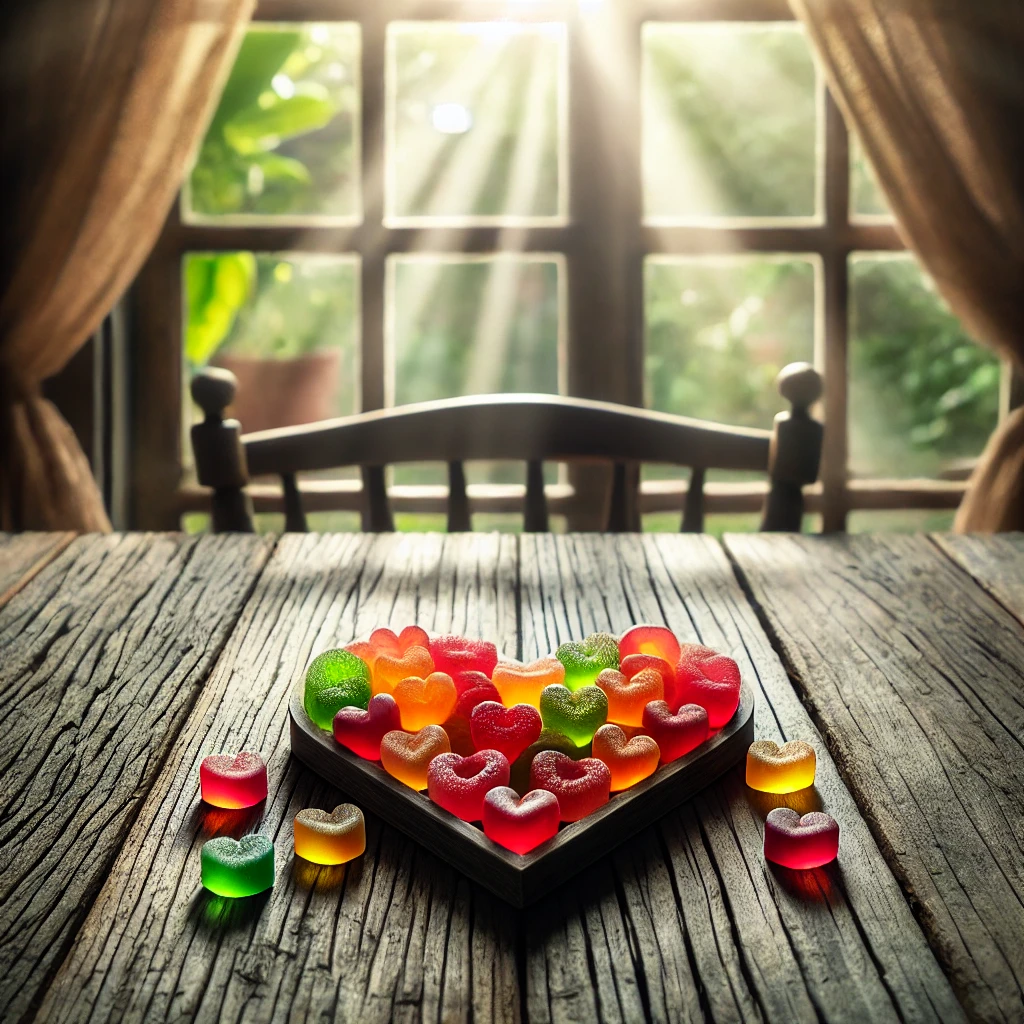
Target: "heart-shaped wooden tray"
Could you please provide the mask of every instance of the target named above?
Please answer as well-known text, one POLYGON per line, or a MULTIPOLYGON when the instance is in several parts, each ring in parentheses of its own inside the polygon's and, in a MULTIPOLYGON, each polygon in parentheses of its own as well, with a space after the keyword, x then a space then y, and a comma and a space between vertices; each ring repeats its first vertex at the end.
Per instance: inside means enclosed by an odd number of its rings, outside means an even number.
POLYGON ((374 813, 471 878, 517 908, 527 906, 701 790, 744 757, 754 735, 753 694, 746 680, 742 681, 739 707, 730 722, 693 752, 657 769, 653 775, 622 792, 613 794, 607 804, 580 821, 563 825, 556 836, 525 855, 516 854, 489 840, 479 826, 461 820, 433 803, 424 792, 417 792, 393 778, 379 764, 356 756, 310 720, 303 706, 304 677, 297 682, 290 705, 292 753, 307 766, 346 793, 363 808, 374 813))

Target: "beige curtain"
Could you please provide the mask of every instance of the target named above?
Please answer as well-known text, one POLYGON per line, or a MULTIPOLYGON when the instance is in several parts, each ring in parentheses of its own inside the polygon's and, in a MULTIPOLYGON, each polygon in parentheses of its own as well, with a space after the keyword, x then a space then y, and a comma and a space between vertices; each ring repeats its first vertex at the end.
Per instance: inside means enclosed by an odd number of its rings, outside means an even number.
MULTIPOLYGON (((834 95, 860 138, 906 238, 957 315, 974 335, 1024 370, 1024 4, 1019 0, 790 0, 796 15, 805 23, 822 60, 834 95)), ((1024 412, 1018 410, 997 430, 986 449, 957 517, 957 530, 1024 529, 1024 412)))
POLYGON ((0 15, 0 221, 7 236, 0 257, 0 528, 102 530, 110 527, 85 458, 73 434, 54 407, 40 396, 40 383, 60 369, 97 326, 133 278, 156 239, 242 37, 255 0, 7 0, 0 15))

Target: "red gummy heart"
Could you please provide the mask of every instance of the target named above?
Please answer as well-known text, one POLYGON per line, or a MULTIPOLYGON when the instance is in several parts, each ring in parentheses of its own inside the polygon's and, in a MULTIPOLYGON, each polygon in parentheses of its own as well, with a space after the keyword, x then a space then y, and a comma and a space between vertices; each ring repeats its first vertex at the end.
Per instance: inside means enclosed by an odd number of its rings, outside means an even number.
POLYGON ((493 683, 488 681, 461 693, 452 716, 469 720, 473 710, 477 705, 486 701, 500 702, 500 695, 493 683))
POLYGON ((433 802, 461 819, 468 821, 479 821, 482 816, 485 795, 494 788, 508 786, 510 767, 508 760, 501 752, 491 749, 485 749, 465 757, 455 753, 443 753, 433 758, 428 766, 427 779, 428 795, 433 802))
POLYGON ((516 791, 508 787, 496 787, 488 792, 484 799, 482 819, 484 833, 493 841, 518 854, 525 854, 557 834, 560 821, 559 803, 554 794, 544 789, 533 790, 520 799, 516 791))
POLYGON ((741 680, 739 667, 734 660, 702 645, 689 644, 684 646, 676 668, 676 699, 682 704, 698 704, 707 709, 710 729, 714 730, 723 727, 736 712, 739 703, 741 680))
POLYGON ((646 705, 643 713, 642 727, 657 743, 661 753, 661 762, 668 763, 690 752, 706 740, 709 733, 708 714, 704 707, 696 704, 682 705, 674 715, 668 703, 664 701, 655 701, 646 705))
POLYGON ((835 859, 838 853, 839 839, 839 825, 829 814, 822 812, 810 812, 801 817, 799 812, 789 807, 779 807, 772 810, 766 818, 764 836, 764 857, 768 860, 786 867, 798 869, 807 869, 819 867, 835 859))
POLYGON ((333 730, 336 741, 351 750, 359 756, 369 760, 380 760, 380 742, 387 732, 401 729, 400 710, 393 696, 383 693, 372 696, 365 711, 355 706, 343 707, 337 712, 333 721, 333 730))
POLYGON ((515 761, 524 750, 540 737, 542 726, 541 715, 537 709, 527 704, 520 704, 507 708, 497 701, 490 700, 478 704, 473 708, 470 718, 470 725, 473 742, 477 749, 491 748, 501 751, 510 763, 515 761))
POLYGON ((430 640, 428 648, 433 659, 436 670, 444 672, 454 677, 459 673, 467 671, 478 671, 483 673, 490 679, 497 661, 497 650, 495 644, 482 640, 466 638, 454 635, 443 635, 430 640))
POLYGON ((680 645, 674 634, 667 627, 652 625, 636 625, 623 634, 619 642, 620 660, 628 655, 645 654, 661 658, 671 664, 675 664, 680 656, 680 645))
POLYGON ((477 670, 467 670, 454 674, 452 677, 456 687, 457 692, 460 697, 468 691, 483 686, 491 686, 492 682, 490 678, 482 672, 477 670))
POLYGON ((213 806, 229 809, 237 809, 253 806, 266 798, 268 794, 268 779, 265 761, 258 754, 244 751, 234 754, 221 754, 206 756, 200 765, 201 800, 213 806))
POLYGON ((601 761, 595 758, 585 758, 574 760, 562 753, 555 751, 542 751, 535 756, 531 765, 531 789, 543 789, 553 793, 558 801, 561 821, 571 822, 579 820, 608 802, 610 795, 611 776, 608 767, 601 761))
POLYGON ((664 699, 672 707, 677 707, 679 702, 675 701, 676 685, 675 660, 671 664, 655 654, 629 654, 621 659, 620 670, 629 680, 644 669, 654 669, 661 675, 664 685, 664 699))

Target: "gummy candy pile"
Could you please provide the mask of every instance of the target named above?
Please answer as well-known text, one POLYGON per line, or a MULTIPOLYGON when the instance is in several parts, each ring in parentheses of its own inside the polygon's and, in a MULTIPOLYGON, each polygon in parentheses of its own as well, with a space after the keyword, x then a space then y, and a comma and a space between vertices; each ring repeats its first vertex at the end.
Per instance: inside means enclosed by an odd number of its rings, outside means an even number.
POLYGON ((431 636, 419 626, 375 630, 368 639, 319 654, 307 668, 303 705, 311 720, 357 756, 379 763, 386 772, 459 818, 480 824, 490 840, 522 855, 554 836, 562 823, 581 820, 658 769, 696 749, 733 717, 740 701, 740 670, 733 659, 698 644, 683 644, 664 626, 636 625, 619 638, 600 632, 560 646, 554 654, 528 664, 500 659, 494 643, 451 635, 431 636))

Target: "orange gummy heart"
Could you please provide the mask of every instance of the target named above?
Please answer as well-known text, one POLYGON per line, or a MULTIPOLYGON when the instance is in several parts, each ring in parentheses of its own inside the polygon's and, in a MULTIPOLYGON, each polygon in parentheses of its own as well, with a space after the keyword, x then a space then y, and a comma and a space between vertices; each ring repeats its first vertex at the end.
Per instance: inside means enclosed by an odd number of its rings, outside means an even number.
POLYGON ((420 626, 411 625, 403 628, 397 636, 391 629, 382 627, 374 630, 370 635, 369 644, 377 650, 378 654, 387 654, 393 657, 398 657, 405 654, 412 647, 417 646, 427 649, 429 642, 429 636, 420 626))
POLYGON ((605 692, 608 699, 608 721, 628 726, 638 726, 642 724, 643 710, 650 701, 659 701, 664 699, 664 682, 661 673, 652 668, 645 668, 630 677, 615 669, 605 669, 600 672, 596 680, 596 685, 605 692))
POLYGON ((592 745, 592 756, 605 763, 611 774, 611 792, 621 791, 652 775, 657 768, 660 758, 660 750, 656 741, 649 736, 638 734, 627 740, 625 733, 618 725, 606 724, 595 732, 592 745))
POLYGON ((539 709, 540 693, 546 686, 560 684, 564 681, 565 667, 555 656, 548 656, 529 663, 522 663, 515 661, 499 661, 492 672, 492 681, 499 693, 503 704, 508 708, 518 704, 527 704, 539 709))
POLYGON ((428 725, 412 734, 398 730, 391 731, 383 737, 380 750, 382 766, 389 774, 412 789, 421 791, 427 788, 429 763, 437 755, 450 752, 449 739, 444 729, 438 725, 428 725))
POLYGON ((403 729, 416 731, 428 725, 439 725, 447 720, 456 706, 457 692, 451 676, 441 672, 432 672, 424 678, 412 676, 400 680, 394 687, 393 696, 398 705, 403 729))
POLYGON ((746 783, 753 789, 764 792, 780 794, 796 792, 806 788, 814 783, 816 767, 816 756, 814 748, 804 741, 795 740, 784 743, 781 747, 771 740, 763 740, 752 743, 748 750, 746 764, 746 783))
POLYGON ((403 654, 378 653, 372 672, 372 690, 374 695, 381 693, 393 693, 395 687, 403 678, 414 677, 425 678, 433 671, 434 665, 428 650, 420 646, 412 646, 403 654))

